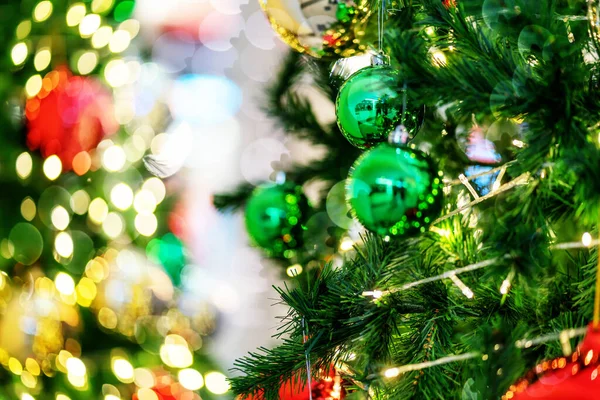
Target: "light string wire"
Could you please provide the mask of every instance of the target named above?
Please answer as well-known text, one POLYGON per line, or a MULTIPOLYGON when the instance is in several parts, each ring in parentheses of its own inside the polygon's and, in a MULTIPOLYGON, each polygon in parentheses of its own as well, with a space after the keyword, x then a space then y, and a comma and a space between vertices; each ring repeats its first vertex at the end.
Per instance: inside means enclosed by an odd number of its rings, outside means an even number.
MULTIPOLYGON (((309 400, 313 400, 312 393, 312 375, 311 371, 310 352, 308 349, 305 349, 305 360, 307 372, 307 383, 309 390, 309 400)), ((305 346, 308 339, 308 328, 307 323, 305 318, 303 317, 301 321, 303 334, 303 342, 305 346)))

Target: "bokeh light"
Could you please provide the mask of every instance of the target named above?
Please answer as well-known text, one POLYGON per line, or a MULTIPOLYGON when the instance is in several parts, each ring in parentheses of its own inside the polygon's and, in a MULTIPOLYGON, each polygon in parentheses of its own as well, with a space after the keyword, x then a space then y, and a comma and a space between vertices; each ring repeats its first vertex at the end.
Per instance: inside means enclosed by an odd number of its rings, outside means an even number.
POLYGON ((71 257, 73 254, 74 245, 73 240, 70 234, 66 232, 61 232, 57 234, 55 239, 54 246, 56 252, 60 257, 67 258, 71 257))
POLYGON ((52 56, 51 52, 49 48, 43 48, 38 50, 34 58, 34 66, 37 71, 42 71, 46 69, 50 64, 52 56))
POLYGON ((136 229, 141 235, 146 236, 152 236, 156 232, 158 225, 157 217, 153 214, 139 214, 135 216, 134 224, 136 229))
POLYGON ((53 6, 51 1, 45 0, 38 3, 34 9, 33 14, 33 19, 37 22, 42 22, 48 19, 51 15, 53 10, 53 6))
POLYGON ((25 179, 29 177, 32 171, 33 161, 31 155, 27 152, 23 152, 17 157, 16 162, 16 170, 17 174, 21 179, 25 179))
POLYGON ((178 335, 172 334, 166 336, 164 344, 160 349, 160 357, 165 364, 173 368, 185 368, 189 366, 193 363, 193 356, 184 338, 178 335))
POLYGON ((113 53, 120 53, 127 49, 130 43, 131 39, 131 35, 127 31, 123 30, 116 30, 112 35, 109 42, 109 50, 113 53))
POLYGON ((72 295, 75 291, 75 282, 71 276, 63 272, 59 272, 56 276, 54 281, 57 290, 62 294, 67 296, 72 295))
POLYGON ((57 179, 60 175, 62 171, 62 163, 59 157, 55 155, 52 155, 46 159, 43 164, 43 170, 44 174, 48 179, 52 181, 57 179))
POLYGON ((109 211, 107 203, 103 199, 98 197, 91 201, 88 211, 89 218, 96 224, 101 224, 107 216, 109 211))
POLYGON ((120 171, 125 165, 126 161, 126 155, 122 147, 117 145, 112 145, 105 150, 102 156, 102 165, 107 171, 114 172, 120 171))
POLYGON ((188 368, 187 369, 183 369, 178 372, 178 379, 181 385, 186 389, 194 391, 199 389, 204 386, 204 379, 200 373, 194 369, 188 368))
POLYGON ((26 44, 22 42, 14 45, 11 51, 11 56, 12 60, 15 65, 20 65, 24 63, 27 58, 28 54, 28 48, 26 44))
POLYGON ((91 157, 87 151, 80 151, 73 159, 72 164, 73 170, 77 175, 81 176, 87 173, 90 169, 92 165, 92 161, 91 157))
POLYGON ((21 213, 21 214, 25 220, 30 221, 32 221, 35 217, 37 208, 36 207, 35 203, 31 197, 27 197, 22 201, 20 209, 21 213))
POLYGON ((69 27, 73 27, 79 25, 85 16, 86 14, 86 6, 82 3, 76 3, 71 6, 68 11, 66 17, 66 22, 69 27))
POLYGON ((84 215, 88 210, 90 202, 90 197, 86 191, 81 189, 72 194, 70 201, 71 208, 77 215, 84 215))
POLYGON ((25 265, 30 265, 39 259, 42 253, 44 243, 40 232, 32 224, 26 223, 17 223, 11 230, 9 236, 9 250, 13 258, 17 261, 25 265))
POLYGON ((120 59, 116 59, 118 60, 113 60, 107 63, 104 72, 104 76, 108 84, 115 88, 122 86, 128 82, 129 78, 129 71, 124 61, 120 59))
POLYGON ((108 11, 112 8, 114 1, 115 0, 93 0, 91 6, 91 8, 94 13, 98 13, 100 14, 108 11))
POLYGON ((134 381, 134 369, 130 362, 123 358, 117 357, 112 358, 112 369, 115 375, 120 382, 126 383, 130 383, 134 381))
POLYGON ((31 32, 32 24, 30 20, 26 20, 19 23, 19 24, 16 29, 16 37, 18 40, 22 40, 26 38, 30 33, 31 32))
POLYGON ((133 204, 134 196, 132 189, 125 183, 121 182, 114 186, 111 191, 110 196, 111 202, 120 210, 125 210, 129 208, 133 204))
POLYGON ((51 213, 51 220, 54 227, 59 230, 65 230, 68 226, 70 222, 70 216, 67 210, 63 206, 57 205, 59 206, 54 207, 51 213))
POLYGON ((99 28, 101 24, 101 17, 96 14, 87 14, 81 21, 79 25, 79 32, 82 37, 89 37, 93 35, 99 28))
POLYGON ((110 212, 103 221, 102 226, 104 233, 110 238, 116 238, 122 234, 124 230, 124 221, 121 215, 115 212, 110 212))
POLYGON ((93 35, 91 41, 93 47, 98 49, 108 45, 111 39, 113 33, 113 29, 109 26, 101 26, 93 35))
POLYGON ((77 64, 77 68, 78 72, 82 75, 86 75, 92 72, 96 67, 98 63, 98 54, 94 51, 88 51, 81 54, 78 59, 77 64))
POLYGON ((156 204, 161 203, 164 199, 166 195, 166 188, 162 180, 156 177, 151 177, 145 181, 141 190, 150 192, 154 197, 156 204))
POLYGON ((224 394, 230 389, 230 385, 225 375, 219 372, 210 372, 205 375, 205 384, 207 389, 211 392, 215 394, 224 394))
POLYGON ((142 189, 135 195, 134 202, 134 208, 138 213, 143 214, 150 214, 154 212, 156 208, 157 202, 155 197, 153 193, 148 190, 142 189))
POLYGON ((35 96, 39 93, 42 88, 42 77, 38 74, 31 76, 27 81, 25 85, 25 91, 27 96, 31 98, 35 96))

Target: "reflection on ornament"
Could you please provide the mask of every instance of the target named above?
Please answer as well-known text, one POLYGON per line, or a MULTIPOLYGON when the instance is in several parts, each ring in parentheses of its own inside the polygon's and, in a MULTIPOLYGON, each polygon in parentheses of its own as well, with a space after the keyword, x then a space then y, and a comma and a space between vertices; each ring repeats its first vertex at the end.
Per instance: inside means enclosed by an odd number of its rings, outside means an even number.
POLYGON ((336 114, 339 128, 350 143, 361 149, 368 148, 387 140, 388 135, 399 123, 403 124, 412 136, 421 128, 423 120, 423 109, 416 109, 408 105, 403 117, 403 90, 398 88, 400 79, 397 71, 389 66, 381 65, 363 68, 349 78, 340 89, 336 102, 336 114))
POLYGON ((598 394, 600 390, 600 380, 599 376, 600 368, 600 331, 594 329, 590 324, 585 338, 574 353, 570 356, 547 361, 543 361, 532 370, 510 387, 506 394, 502 396, 502 400, 541 400, 566 399, 593 400, 598 399, 598 394))
POLYGON ((331 68, 330 77, 330 81, 334 87, 338 88, 342 86, 345 81, 352 75, 362 69, 371 66, 373 54, 368 52, 364 54, 339 59, 334 62, 331 68))
POLYGON ((397 146, 384 143, 366 152, 356 160, 348 176, 346 190, 346 198, 350 205, 353 215, 368 229, 381 235, 405 236, 425 231, 427 226, 437 218, 442 210, 443 196, 441 174, 431 159, 421 151, 403 146, 397 146))
POLYGON ((317 58, 326 57, 347 57, 366 51, 366 46, 360 42, 365 33, 366 21, 371 14, 370 3, 366 0, 258 0, 261 6, 265 12, 274 30, 278 33, 282 40, 295 50, 317 58))
POLYGON ((26 104, 26 115, 28 122, 27 144, 30 150, 40 150, 44 158, 56 154, 62 163, 62 169, 66 171, 71 170, 73 160, 78 153, 94 149, 104 136, 114 134, 118 129, 118 125, 114 118, 112 102, 112 96, 97 80, 72 75, 65 67, 50 72, 44 77, 42 86, 36 96, 29 99, 26 104))
POLYGON ((302 191, 302 187, 287 183, 279 185, 265 184, 257 187, 248 202, 246 208, 245 217, 247 231, 252 240, 266 252, 270 257, 279 257, 292 258, 296 253, 295 249, 301 245, 302 239, 302 224, 308 211, 308 202, 302 191))

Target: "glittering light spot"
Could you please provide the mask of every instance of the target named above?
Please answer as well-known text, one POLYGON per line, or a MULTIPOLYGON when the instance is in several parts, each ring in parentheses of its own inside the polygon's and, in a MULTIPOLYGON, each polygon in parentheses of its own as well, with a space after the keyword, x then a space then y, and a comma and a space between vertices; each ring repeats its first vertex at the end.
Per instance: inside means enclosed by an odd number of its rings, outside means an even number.
POLYGON ((104 71, 104 75, 107 82, 113 87, 118 87, 122 86, 128 82, 129 78, 129 70, 127 66, 123 60, 117 59, 118 60, 113 60, 107 63, 104 71))
POLYGON ((34 58, 34 66, 37 71, 41 71, 47 68, 49 65, 51 61, 52 55, 50 49, 46 48, 41 48, 43 49, 38 50, 34 58))
POLYGON ((29 177, 32 171, 33 162, 30 153, 24 152, 17 157, 16 162, 16 170, 17 174, 21 179, 25 179, 29 177))
POLYGON ((90 218, 93 222, 97 224, 101 224, 108 215, 108 206, 105 201, 101 198, 96 198, 89 204, 88 214, 90 218))
POLYGON ((134 381, 137 386, 141 388, 150 388, 156 385, 155 377, 151 370, 144 368, 138 368, 134 370, 134 381))
POLYGON ((502 282, 502 284, 500 289, 500 293, 504 295, 507 294, 511 286, 510 280, 506 279, 502 282))
POLYGON ((147 388, 142 388, 138 390, 137 395, 138 399, 141 400, 159 400, 159 398, 157 394, 151 389, 147 388))
POLYGON ((35 398, 31 395, 27 393, 23 393, 20 398, 20 400, 35 400, 35 398))
POLYGON ((84 276, 79 282, 76 287, 77 299, 78 304, 84 307, 89 307, 97 294, 97 290, 96 286, 92 280, 84 276))
POLYGON ((134 207, 137 212, 141 214, 150 214, 154 212, 156 208, 157 203, 153 193, 147 190, 141 189, 135 196, 134 203, 134 207))
POLYGON ((28 49, 26 44, 22 42, 15 45, 14 45, 11 51, 11 56, 12 60, 15 65, 20 65, 25 62, 26 59, 28 55, 28 49))
POLYGON ((37 95, 41 89, 42 87, 42 77, 38 74, 31 76, 27 81, 25 85, 25 91, 28 97, 33 97, 37 95))
POLYGON ((27 20, 20 22, 16 29, 16 37, 19 41, 24 39, 30 34, 32 25, 30 20, 27 20))
POLYGON ((38 22, 42 22, 48 19, 52 13, 53 9, 53 4, 49 1, 45 0, 38 3, 36 7, 34 9, 33 15, 33 19, 38 22))
POLYGON ((86 366, 79 358, 71 357, 66 360, 66 367, 68 374, 68 379, 71 384, 76 387, 80 388, 85 386, 86 382, 86 366))
POLYGON ((591 246, 592 242, 592 237, 590 233, 589 232, 585 232, 582 236, 582 240, 581 238, 582 244, 586 247, 587 247, 591 246))
POLYGON ((70 222, 70 216, 68 212, 63 206, 57 206, 52 209, 51 215, 51 219, 52 223, 56 229, 61 230, 65 230, 68 226, 70 222))
POLYGON ((447 59, 445 55, 442 51, 437 50, 432 52, 432 54, 433 64, 438 67, 446 66, 447 64, 447 59))
POLYGON ((116 328, 117 324, 117 316, 115 312, 107 307, 104 307, 99 310, 98 315, 98 320, 101 325, 108 329, 112 329, 116 328))
POLYGON ((43 171, 46 177, 50 180, 56 180, 60 175, 62 171, 62 165, 61 161, 59 157, 55 155, 52 155, 46 159, 43 164, 43 171))
POLYGON ((156 217, 152 214, 138 214, 135 218, 134 223, 136 230, 141 234, 145 236, 152 236, 156 231, 158 224, 156 217))
POLYGON ((72 400, 69 397, 63 394, 57 394, 56 396, 56 400, 72 400))
POLYGON ((37 384, 37 378, 27 371, 23 371, 21 375, 21 380, 22 384, 28 388, 33 389, 37 384))
POLYGON ((30 221, 31 221, 35 218, 36 212, 37 211, 35 203, 31 197, 27 197, 22 201, 20 209, 21 213, 21 214, 25 220, 30 221))
POLYGON ((70 200, 70 204, 72 209, 76 214, 81 215, 85 214, 88 209, 90 201, 90 197, 85 190, 82 189, 75 192, 72 196, 70 200))
POLYGON ((120 183, 115 185, 111 191, 111 196, 110 194, 111 201, 117 208, 121 210, 125 210, 129 208, 133 203, 134 195, 132 190, 126 183, 120 183))
POLYGON ((203 387, 204 381, 202 375, 195 369, 188 368, 179 371, 178 375, 178 379, 181 385, 186 389, 194 391, 199 389, 203 387))
POLYGON ((98 63, 98 57, 95 51, 87 51, 82 54, 79 58, 77 62, 77 69, 81 75, 86 75, 92 72, 96 67, 98 63))
POLYGON ((211 392, 215 394, 224 394, 230 389, 230 385, 226 378, 226 376, 219 372, 210 372, 205 375, 205 384, 207 389, 211 392))
POLYGON ((138 35, 140 28, 140 22, 134 19, 128 19, 120 24, 119 29, 126 31, 130 34, 130 37, 133 38, 138 35))
POLYGON ((90 170, 92 162, 91 157, 87 151, 82 151, 77 153, 73 159, 72 164, 73 170, 77 175, 82 176, 90 170))
POLYGON ((23 368, 19 360, 13 357, 11 357, 8 362, 8 366, 10 371, 14 374, 17 375, 21 375, 23 368))
POLYGON ((101 48, 109 44, 112 36, 113 31, 112 27, 108 26, 101 26, 93 35, 91 41, 93 48, 101 48))
POLYGON ((77 26, 81 22, 85 16, 86 12, 86 6, 82 3, 76 3, 71 6, 68 11, 66 17, 67 26, 72 27, 77 26))
POLYGON ((130 43, 131 39, 129 32, 122 30, 117 30, 112 36, 109 42, 109 50, 114 53, 118 53, 122 52, 127 49, 130 43))
POLYGON ((354 245, 354 242, 348 237, 344 237, 339 247, 340 249, 340 251, 344 252, 348 251, 352 249, 354 245))
POLYGON ((184 338, 178 335, 170 334, 165 338, 165 342, 160 349, 160 357, 165 364, 173 368, 185 368, 189 366, 193 363, 193 356, 184 338))
POLYGON ((160 203, 164 200, 166 193, 166 189, 164 184, 162 180, 156 177, 151 177, 145 181, 142 187, 142 190, 150 192, 154 197, 156 204, 160 203))
POLYGON ((399 374, 399 369, 397 368, 389 368, 384 372, 384 376, 387 378, 393 378, 398 376, 399 374))
POLYGON ((75 284, 73 278, 69 275, 63 272, 61 272, 56 275, 55 280, 55 284, 56 288, 61 294, 69 296, 73 294, 75 290, 75 284))
POLYGON ((134 381, 134 369, 130 362, 123 358, 114 357, 112 361, 112 369, 115 375, 121 382, 126 383, 130 383, 134 381))
POLYGON ((113 5, 114 0, 93 0, 91 6, 92 11, 96 13, 103 13, 111 9, 113 5))
POLYGON ((105 150, 102 156, 102 165, 107 171, 114 172, 120 171, 124 166, 126 162, 126 154, 121 146, 113 145, 105 150))
POLYGON ((89 37, 93 35, 99 28, 101 24, 101 17, 96 14, 87 14, 81 21, 79 25, 79 32, 82 37, 89 37))
POLYGON ((291 277, 295 277, 301 274, 303 270, 302 266, 299 264, 295 264, 293 265, 288 267, 286 270, 287 275, 291 277))
POLYGON ((102 224, 103 231, 108 237, 113 239, 116 238, 122 234, 124 229, 124 223, 123 219, 119 214, 114 212, 110 212, 105 219, 102 224))

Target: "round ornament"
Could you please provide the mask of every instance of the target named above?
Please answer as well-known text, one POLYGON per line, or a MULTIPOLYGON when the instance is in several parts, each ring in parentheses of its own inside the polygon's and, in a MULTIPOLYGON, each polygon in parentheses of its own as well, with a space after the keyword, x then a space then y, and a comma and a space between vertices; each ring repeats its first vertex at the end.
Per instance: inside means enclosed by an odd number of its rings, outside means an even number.
POLYGON ((405 236, 425 231, 426 227, 439 215, 442 209, 443 192, 441 174, 431 159, 421 151, 403 146, 397 146, 384 143, 364 153, 354 164, 347 179, 346 196, 354 217, 368 229, 380 235, 405 236))
POLYGON ((302 231, 301 221, 305 219, 309 204, 300 187, 289 183, 279 185, 267 184, 257 187, 247 203, 245 214, 246 227, 249 235, 254 243, 260 247, 271 257, 277 257, 292 258, 295 254, 297 248, 301 245, 302 231))
MULTIPOLYGON (((343 384, 345 383, 341 376, 337 373, 333 367, 328 373, 323 373, 318 376, 313 378, 311 387, 304 385, 300 382, 291 380, 283 383, 279 390, 278 397, 282 400, 305 400, 311 398, 314 400, 340 400, 345 399, 347 394, 343 384)), ((250 396, 243 400, 258 400, 258 397, 250 396)))
POLYGON ((316 58, 348 57, 366 51, 366 45, 360 43, 365 33, 365 24, 372 11, 368 0, 258 0, 273 28, 284 42, 297 51, 304 53, 316 58))
POLYGON ((550 400, 567 399, 590 400, 597 399, 600 388, 600 379, 597 379, 600 366, 600 331, 593 328, 593 324, 589 324, 585 339, 570 357, 561 357, 540 363, 532 370, 510 387, 506 394, 502 396, 502 400, 550 400))
MULTIPOLYGON (((386 140, 389 133, 400 123, 403 116, 403 93, 399 86, 399 75, 397 71, 387 65, 379 65, 361 69, 350 77, 343 85, 338 94, 336 102, 336 113, 338 125, 344 136, 355 146, 362 149, 371 147, 386 140)), ((408 106, 405 113, 403 124, 411 135, 415 134, 421 126, 423 119, 423 109, 416 109, 408 106)))

